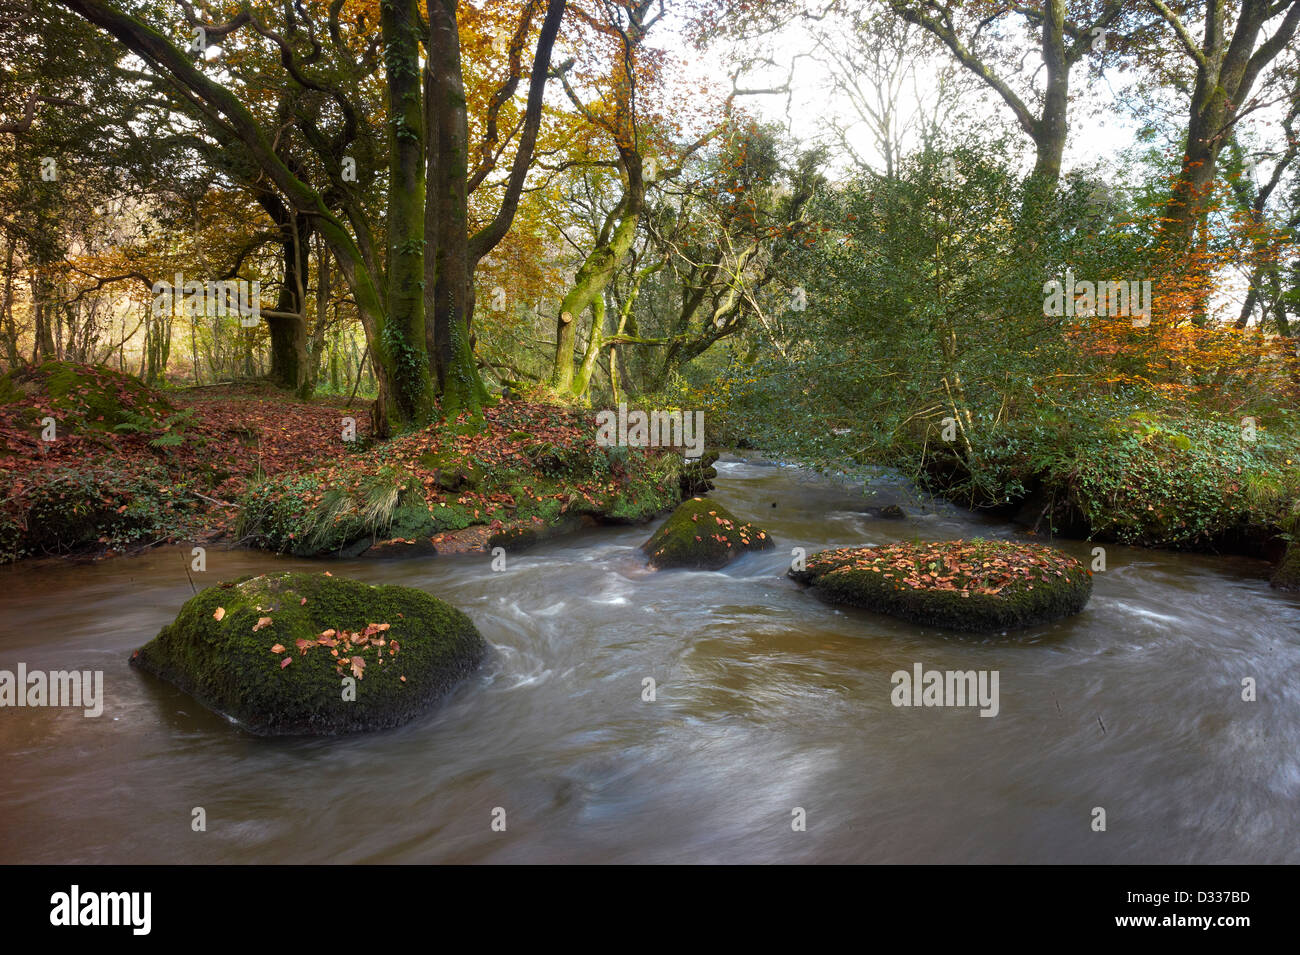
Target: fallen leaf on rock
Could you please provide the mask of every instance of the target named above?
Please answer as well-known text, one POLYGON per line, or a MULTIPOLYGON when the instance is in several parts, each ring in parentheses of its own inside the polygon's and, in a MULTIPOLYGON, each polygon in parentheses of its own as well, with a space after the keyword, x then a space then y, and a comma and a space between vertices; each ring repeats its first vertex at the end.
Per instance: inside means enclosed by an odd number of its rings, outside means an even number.
POLYGON ((278 643, 271 647, 271 652, 277 654, 285 652, 284 646, 278 643))
POLYGON ((256 632, 270 625, 274 622, 271 617, 261 617, 252 629, 256 632))
POLYGON ((217 621, 221 621, 225 615, 225 609, 222 607, 217 607, 213 614, 213 618, 217 621))

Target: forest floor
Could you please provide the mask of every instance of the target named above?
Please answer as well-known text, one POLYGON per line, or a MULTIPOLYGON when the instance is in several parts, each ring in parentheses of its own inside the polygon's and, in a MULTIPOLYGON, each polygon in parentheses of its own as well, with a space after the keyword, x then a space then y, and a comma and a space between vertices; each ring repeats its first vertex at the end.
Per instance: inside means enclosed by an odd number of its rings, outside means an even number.
POLYGON ((566 524, 578 516, 630 522, 647 519, 679 498, 680 456, 597 446, 590 416, 562 407, 505 401, 486 410, 483 427, 434 426, 383 442, 373 440, 366 405, 331 396, 302 401, 259 383, 158 391, 108 369, 52 362, 0 378, 0 561, 60 554, 102 556, 170 542, 238 542, 305 555, 361 551, 384 542, 448 551, 485 548, 498 534, 566 524))

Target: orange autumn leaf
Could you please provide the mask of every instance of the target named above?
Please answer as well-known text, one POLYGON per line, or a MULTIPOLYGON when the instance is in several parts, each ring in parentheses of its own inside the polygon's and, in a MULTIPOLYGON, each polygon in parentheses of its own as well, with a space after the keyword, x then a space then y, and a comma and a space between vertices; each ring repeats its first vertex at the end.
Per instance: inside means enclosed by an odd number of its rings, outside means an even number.
POLYGON ((273 622, 271 617, 261 617, 253 628, 253 632, 256 632, 272 624, 273 622))
POLYGON ((225 615, 225 609, 222 607, 217 607, 213 614, 213 618, 217 621, 221 621, 225 615))

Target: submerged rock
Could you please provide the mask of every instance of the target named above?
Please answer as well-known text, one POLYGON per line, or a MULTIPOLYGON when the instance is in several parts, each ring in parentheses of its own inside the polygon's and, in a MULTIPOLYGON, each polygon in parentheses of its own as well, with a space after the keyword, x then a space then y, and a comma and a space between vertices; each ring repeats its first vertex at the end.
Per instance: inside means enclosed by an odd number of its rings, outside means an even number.
POLYGON ((808 558, 803 569, 792 569, 788 576, 812 586, 829 601, 893 615, 919 623, 968 631, 987 631, 1015 628, 1044 623, 1081 611, 1092 592, 1091 573, 1077 560, 1055 549, 1025 542, 977 540, 968 541, 902 542, 875 548, 848 548, 821 552, 808 558))
POLYGON ((883 506, 869 506, 865 509, 867 513, 876 518, 894 520, 899 520, 906 519, 908 515, 900 505, 896 504, 890 504, 883 506))
POLYGON ((702 569, 718 569, 729 563, 746 550, 765 550, 774 546, 770 535, 749 522, 742 522, 717 502, 697 497, 682 502, 659 529, 641 548, 649 555, 649 563, 656 568, 687 567, 702 569))
POLYGON ((398 586, 377 586, 319 573, 288 573, 244 578, 204 590, 186 603, 175 620, 132 656, 132 664, 171 683, 214 710, 232 718, 259 735, 299 734, 328 735, 397 726, 419 716, 482 661, 487 646, 467 615, 420 590, 398 586))

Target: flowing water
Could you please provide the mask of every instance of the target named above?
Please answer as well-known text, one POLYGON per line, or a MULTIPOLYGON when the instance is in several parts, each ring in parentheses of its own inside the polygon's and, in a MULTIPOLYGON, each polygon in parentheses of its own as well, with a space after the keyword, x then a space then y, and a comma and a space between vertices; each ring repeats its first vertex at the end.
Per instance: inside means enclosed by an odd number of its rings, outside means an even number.
MULTIPOLYGON (((92 564, 32 562, 0 569, 0 669, 103 669, 106 703, 100 718, 58 708, 0 709, 0 862, 941 862, 1300 862, 1300 601, 1269 590, 1261 561, 1108 547, 1089 607, 1071 619, 1009 635, 971 638, 824 604, 784 576, 793 548, 880 544, 902 537, 1014 536, 1015 529, 941 505, 900 522, 866 517, 861 491, 797 469, 732 461, 721 463, 716 499, 772 532, 778 549, 746 556, 722 572, 649 571, 638 549, 649 528, 601 528, 535 547, 494 573, 488 555, 383 561, 308 562, 248 551, 210 549, 202 585, 248 573, 305 568, 425 589, 468 612, 494 650, 482 670, 425 717, 396 730, 340 738, 258 739, 126 662, 190 597, 187 548, 92 564), (998 671, 999 711, 990 719, 974 708, 895 707, 891 673, 924 669, 998 671), (1242 701, 1247 676, 1257 681, 1257 702, 1242 701), (191 830, 194 807, 206 812, 206 831, 191 830), (1106 810, 1106 831, 1093 831, 1095 806, 1106 810), (505 810, 505 832, 491 828, 496 808, 505 810), (642 700, 645 679, 655 680, 655 701, 642 700)), ((1059 543, 1089 563, 1092 544, 1059 543)))

